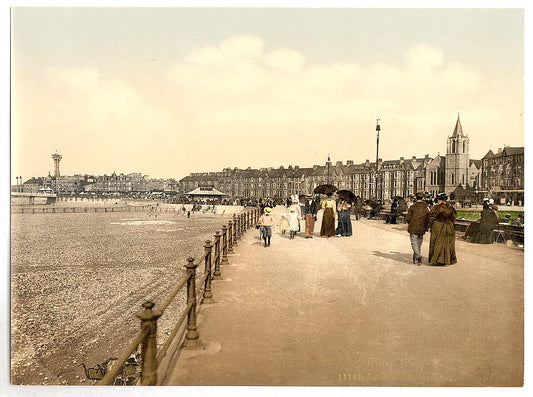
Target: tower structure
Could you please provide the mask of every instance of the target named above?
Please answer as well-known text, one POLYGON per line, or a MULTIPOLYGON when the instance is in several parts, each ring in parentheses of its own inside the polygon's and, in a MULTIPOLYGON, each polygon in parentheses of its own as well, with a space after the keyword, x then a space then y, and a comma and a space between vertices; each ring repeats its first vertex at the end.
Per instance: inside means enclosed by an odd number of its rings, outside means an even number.
POLYGON ((53 155, 52 153, 52 158, 54 161, 54 176, 55 178, 59 178, 60 176, 59 164, 62 158, 62 157, 59 153, 58 155, 57 150, 53 155))
POLYGON ((448 137, 446 158, 445 161, 445 193, 448 195, 453 192, 458 185, 461 185, 466 188, 469 178, 469 162, 470 158, 469 153, 469 140, 468 136, 464 134, 459 115, 452 136, 448 137))

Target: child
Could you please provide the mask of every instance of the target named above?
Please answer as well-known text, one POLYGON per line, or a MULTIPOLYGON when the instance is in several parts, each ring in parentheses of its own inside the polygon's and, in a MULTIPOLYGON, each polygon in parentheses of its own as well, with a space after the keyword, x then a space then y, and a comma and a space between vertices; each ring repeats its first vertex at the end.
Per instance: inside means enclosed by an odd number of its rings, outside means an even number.
POLYGON ((285 235, 286 232, 289 228, 289 215, 285 213, 281 215, 278 225, 279 230, 280 230, 282 235, 285 235))

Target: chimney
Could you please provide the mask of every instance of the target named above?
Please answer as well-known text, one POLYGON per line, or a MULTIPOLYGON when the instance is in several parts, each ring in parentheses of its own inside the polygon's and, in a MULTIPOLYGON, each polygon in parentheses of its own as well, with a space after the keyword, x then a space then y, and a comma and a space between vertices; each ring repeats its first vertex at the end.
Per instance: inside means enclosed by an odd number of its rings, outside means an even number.
POLYGON ((284 168, 282 165, 278 168, 281 170, 285 169, 284 168))
POLYGON ((342 166, 342 161, 337 161, 336 164, 336 166, 342 166))
POLYGON ((370 163, 368 159, 366 159, 365 164, 366 167, 369 167, 370 165, 370 163))
POLYGON ((354 165, 353 160, 347 160, 347 163, 345 164, 349 165, 353 165, 353 163, 354 165))
POLYGON ((400 157, 399 165, 400 163, 400 165, 404 163, 404 157, 400 157))
POLYGON ((498 148, 498 149, 497 153, 501 153, 502 152, 502 148, 498 148))
POLYGON ((427 154, 425 154, 425 158, 426 160, 429 159, 429 155, 427 154))
POLYGON ((296 164, 294 167, 295 170, 298 170, 299 168, 298 164, 297 166, 296 164))
POLYGON ((416 161, 416 156, 412 156, 412 161, 416 161))

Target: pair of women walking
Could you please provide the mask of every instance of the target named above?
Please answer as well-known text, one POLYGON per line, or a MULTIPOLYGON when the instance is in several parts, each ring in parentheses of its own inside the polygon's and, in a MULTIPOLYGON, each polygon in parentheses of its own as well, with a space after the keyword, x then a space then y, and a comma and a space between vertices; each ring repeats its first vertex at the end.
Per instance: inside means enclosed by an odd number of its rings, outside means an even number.
POLYGON ((323 201, 322 206, 324 210, 321 225, 320 236, 325 237, 340 236, 347 237, 352 235, 352 227, 350 217, 350 211, 351 205, 346 200, 340 199, 338 203, 332 198, 333 194, 328 192, 326 200, 323 201), (335 216, 336 212, 338 217, 338 224, 336 229, 335 227, 335 216))

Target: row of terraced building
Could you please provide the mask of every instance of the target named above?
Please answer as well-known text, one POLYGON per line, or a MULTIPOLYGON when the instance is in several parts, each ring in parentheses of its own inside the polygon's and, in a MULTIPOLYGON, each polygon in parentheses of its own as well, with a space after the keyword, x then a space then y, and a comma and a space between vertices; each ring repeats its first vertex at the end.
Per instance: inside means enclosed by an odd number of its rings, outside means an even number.
POLYGON ((378 173, 375 162, 354 163, 351 159, 345 163, 338 161, 334 164, 328 160, 324 165, 315 165, 311 167, 287 166, 289 167, 251 169, 225 168, 220 172, 193 173, 180 180, 180 192, 185 194, 199 187, 212 187, 232 197, 259 198, 285 198, 293 194, 308 194, 318 185, 330 183, 341 189, 347 189, 366 199, 380 197, 385 200, 398 196, 405 197, 412 196, 415 192, 424 191, 434 196, 440 192, 445 192, 453 199, 468 199, 475 200, 482 196, 492 195, 491 190, 497 191, 514 190, 512 195, 505 195, 507 200, 523 200, 523 148, 507 148, 495 154, 490 150, 482 160, 469 159, 469 138, 463 131, 459 116, 453 132, 448 138, 446 155, 403 158, 387 161, 378 160, 378 173), (511 168, 504 166, 512 181, 503 186, 495 179, 499 171, 494 171, 493 164, 502 168, 502 161, 512 164, 511 168), (482 172, 483 165, 491 168, 482 172), (485 174, 485 181, 481 180, 485 174))

